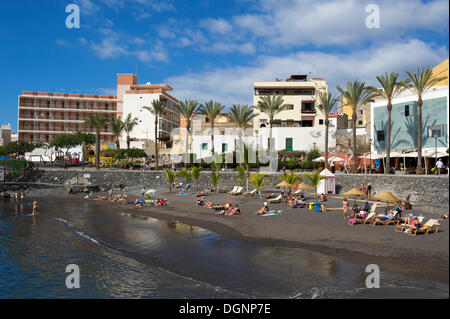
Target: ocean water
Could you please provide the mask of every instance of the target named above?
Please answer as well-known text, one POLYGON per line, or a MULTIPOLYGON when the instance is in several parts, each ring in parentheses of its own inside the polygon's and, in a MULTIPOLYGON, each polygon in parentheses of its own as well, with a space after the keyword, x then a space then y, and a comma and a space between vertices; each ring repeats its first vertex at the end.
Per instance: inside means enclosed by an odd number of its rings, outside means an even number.
POLYGON ((413 280, 396 275, 381 273, 380 289, 369 289, 365 287, 366 272, 364 268, 308 250, 259 246, 252 243, 229 239, 208 230, 174 221, 165 221, 152 218, 134 216, 119 206, 112 208, 96 202, 76 200, 72 201, 57 199, 47 200, 39 199, 40 213, 36 216, 31 216, 31 199, 21 203, 0 199, 0 298, 265 298, 448 298, 448 284, 413 280), (80 289, 68 289, 65 284, 67 275, 66 266, 70 264, 77 264, 80 270, 80 289))

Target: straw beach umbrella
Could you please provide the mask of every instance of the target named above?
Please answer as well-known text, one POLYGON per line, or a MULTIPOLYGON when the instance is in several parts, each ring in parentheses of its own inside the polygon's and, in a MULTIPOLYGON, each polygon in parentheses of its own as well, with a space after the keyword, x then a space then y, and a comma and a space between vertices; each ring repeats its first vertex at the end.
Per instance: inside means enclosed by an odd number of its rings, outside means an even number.
POLYGON ((396 203, 400 201, 400 198, 396 196, 389 191, 384 191, 373 196, 372 198, 375 199, 389 203, 396 203))
POLYGON ((289 187, 287 188, 291 188, 294 186, 292 185, 287 182, 283 180, 283 181, 278 184, 274 185, 278 188, 282 187, 284 188, 289 187))
POLYGON ((302 183, 294 187, 295 190, 300 189, 305 190, 309 190, 313 189, 313 187, 305 183, 302 183))
POLYGON ((344 193, 343 194, 343 195, 356 197, 361 196, 361 197, 365 197, 366 195, 365 193, 355 188, 352 188, 351 190, 344 193))

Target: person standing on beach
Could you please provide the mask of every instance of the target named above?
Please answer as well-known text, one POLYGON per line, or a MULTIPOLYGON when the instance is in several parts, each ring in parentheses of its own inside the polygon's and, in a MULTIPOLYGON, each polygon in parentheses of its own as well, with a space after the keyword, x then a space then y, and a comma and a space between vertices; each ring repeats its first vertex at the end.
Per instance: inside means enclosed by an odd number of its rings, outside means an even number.
POLYGON ((367 198, 370 198, 371 196, 372 187, 370 183, 369 182, 367 188, 366 192, 367 198))
POLYGON ((343 203, 342 201, 343 209, 343 213, 345 219, 347 217, 347 213, 349 208, 349 203, 347 199, 348 198, 344 198, 343 203))
POLYGON ((32 213, 32 215, 36 215, 38 211, 38 203, 35 199, 33 202, 32 213))
POLYGON ((112 194, 113 190, 111 188, 108 192, 108 200, 112 201, 110 200, 112 200, 112 194))

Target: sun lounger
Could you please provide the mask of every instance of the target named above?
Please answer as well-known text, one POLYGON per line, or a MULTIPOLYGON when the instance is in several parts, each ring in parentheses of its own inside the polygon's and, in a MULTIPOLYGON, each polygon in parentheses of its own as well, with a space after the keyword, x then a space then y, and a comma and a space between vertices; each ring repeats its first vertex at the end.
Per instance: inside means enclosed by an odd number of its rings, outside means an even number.
POLYGON ((387 223, 394 222, 398 223, 399 219, 396 217, 398 213, 396 210, 393 214, 393 217, 390 219, 384 219, 386 220, 380 219, 380 217, 379 216, 375 216, 370 224, 372 225, 370 226, 381 225, 387 225, 387 223))
POLYGON ((436 219, 429 219, 422 227, 413 229, 411 231, 407 232, 407 234, 415 236, 418 234, 416 233, 422 233, 427 234, 431 231, 434 231, 436 234, 438 231, 438 220, 436 219))
POLYGON ((228 194, 232 194, 233 193, 237 191, 235 190, 237 190, 239 186, 234 186, 234 187, 230 192, 229 190, 228 194))
MULTIPOLYGON (((406 223, 400 223, 400 222, 396 225, 395 230, 397 232, 404 232, 407 227, 408 229, 410 225, 406 223)), ((418 219, 421 224, 424 218, 424 216, 419 216, 418 219)))
POLYGON ((243 191, 243 187, 239 187, 236 191, 236 192, 231 193, 231 195, 240 195, 244 193, 243 191))
POLYGON ((247 196, 252 196, 257 194, 257 189, 255 189, 250 192, 246 192, 242 195, 247 196))
POLYGON ((372 212, 368 214, 365 219, 359 218, 351 218, 348 220, 348 224, 351 225, 359 224, 362 223, 364 224, 368 222, 371 222, 373 218, 375 215, 376 214, 372 212))
POLYGON ((269 203, 280 203, 282 199, 282 195, 281 194, 276 197, 277 198, 269 199, 266 201, 269 203))
POLYGON ((371 206, 370 213, 375 213, 376 211, 376 210, 378 203, 375 203, 371 206))

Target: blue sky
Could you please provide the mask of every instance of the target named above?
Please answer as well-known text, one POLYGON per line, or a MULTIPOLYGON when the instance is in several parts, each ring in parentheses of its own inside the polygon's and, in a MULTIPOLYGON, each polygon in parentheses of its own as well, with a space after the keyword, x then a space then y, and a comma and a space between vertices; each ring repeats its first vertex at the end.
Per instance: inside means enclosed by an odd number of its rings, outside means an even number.
POLYGON ((23 0, 20 4, 3 1, 0 10, 0 36, 3 48, 0 52, 1 69, 3 74, 0 87, 1 101, 0 123, 17 127, 17 96, 24 90, 42 91, 115 94, 116 73, 138 73, 138 82, 167 83, 174 88, 173 95, 179 99, 192 98, 202 102, 212 99, 229 106, 237 103, 252 104, 253 82, 286 78, 293 74, 309 74, 313 77, 324 77, 333 92, 336 85, 357 79, 376 85, 374 76, 393 71, 402 73, 424 66, 433 67, 448 57, 449 5, 448 0, 382 0, 378 1, 338 0, 311 1, 301 0, 177 0, 158 1, 154 0, 23 0), (80 29, 66 28, 66 6, 73 3, 80 7, 80 29), (367 4, 375 4, 379 7, 380 27, 369 29, 365 25, 367 4))

